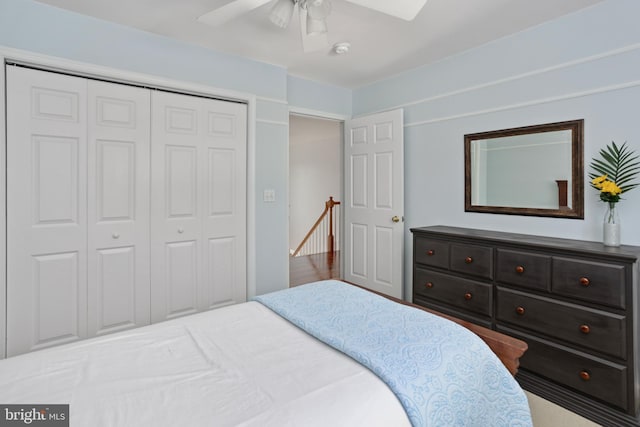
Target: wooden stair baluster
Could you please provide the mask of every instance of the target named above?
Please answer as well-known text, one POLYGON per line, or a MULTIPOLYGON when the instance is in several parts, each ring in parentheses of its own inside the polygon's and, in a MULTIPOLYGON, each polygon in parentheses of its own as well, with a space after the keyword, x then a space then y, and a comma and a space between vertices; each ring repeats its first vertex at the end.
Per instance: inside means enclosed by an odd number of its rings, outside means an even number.
POLYGON ((326 249, 330 256, 333 256, 335 249, 334 220, 334 207, 342 203, 338 201, 334 201, 332 195, 327 202, 326 200, 324 210, 311 228, 307 233, 302 241, 291 256, 294 257, 298 255, 322 223, 327 216, 329 217, 329 223, 327 233, 327 244, 326 249))

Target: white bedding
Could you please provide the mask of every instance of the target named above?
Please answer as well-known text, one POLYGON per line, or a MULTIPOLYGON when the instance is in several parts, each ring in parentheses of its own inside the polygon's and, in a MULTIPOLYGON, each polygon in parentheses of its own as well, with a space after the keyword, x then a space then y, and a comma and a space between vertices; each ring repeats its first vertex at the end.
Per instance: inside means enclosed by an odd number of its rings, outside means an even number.
POLYGON ((402 406, 389 388, 373 373, 348 357, 311 337, 257 302, 249 302, 125 332, 31 353, 0 361, 0 402, 4 404, 70 404, 70 426, 278 426, 360 426, 401 427, 410 425, 402 406))

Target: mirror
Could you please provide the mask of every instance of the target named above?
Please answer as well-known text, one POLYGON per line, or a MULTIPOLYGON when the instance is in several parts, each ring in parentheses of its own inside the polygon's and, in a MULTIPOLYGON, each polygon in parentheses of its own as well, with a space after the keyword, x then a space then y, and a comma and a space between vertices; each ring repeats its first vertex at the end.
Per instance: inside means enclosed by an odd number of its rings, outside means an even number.
POLYGON ((560 217, 580 219, 584 218, 583 195, 583 120, 570 121, 471 134, 465 135, 464 143, 465 155, 465 211, 492 213, 560 217))

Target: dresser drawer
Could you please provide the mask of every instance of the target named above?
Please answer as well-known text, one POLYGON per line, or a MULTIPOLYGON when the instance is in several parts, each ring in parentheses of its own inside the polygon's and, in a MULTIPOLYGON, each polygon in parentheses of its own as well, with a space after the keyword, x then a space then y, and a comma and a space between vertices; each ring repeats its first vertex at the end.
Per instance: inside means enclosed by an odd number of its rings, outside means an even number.
POLYGON ((527 334, 521 334, 507 328, 498 327, 499 331, 523 340, 528 343, 528 350, 520 360, 520 368, 535 373, 626 410, 627 406, 627 367, 562 347, 546 341, 541 340, 527 334))
POLYGON ((620 265, 603 263, 559 257, 553 257, 552 292, 577 299, 621 308, 625 308, 625 273, 624 266, 620 265))
POLYGON ((414 241, 415 249, 415 262, 421 264, 448 269, 449 267, 449 243, 446 241, 428 238, 420 236, 416 236, 414 241))
POLYGON ((489 247, 469 244, 452 244, 450 246, 450 269, 454 271, 489 279, 493 278, 493 249, 489 247))
POLYGON ((547 298, 528 295, 524 293, 497 287, 496 320, 545 334, 549 336, 624 359, 626 355, 626 317, 575 305, 553 301, 547 298))
POLYGON ((417 268, 416 271, 414 285, 414 293, 424 299, 439 301, 456 307, 486 316, 490 316, 492 311, 492 286, 487 284, 482 283, 432 271, 425 269, 417 268))
POLYGON ((499 282, 541 290, 548 291, 550 286, 551 257, 530 252, 499 249, 497 251, 497 279, 499 282))

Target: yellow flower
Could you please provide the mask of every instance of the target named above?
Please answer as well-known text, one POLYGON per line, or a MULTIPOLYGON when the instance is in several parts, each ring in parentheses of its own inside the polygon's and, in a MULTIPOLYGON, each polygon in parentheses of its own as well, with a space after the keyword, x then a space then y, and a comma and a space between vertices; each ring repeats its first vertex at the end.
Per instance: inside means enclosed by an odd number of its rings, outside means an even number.
POLYGON ((615 195, 619 194, 623 191, 613 182, 605 179, 600 185, 601 191, 602 192, 611 193, 609 194, 615 195))
POLYGON ((602 188, 602 183, 607 180, 607 175, 604 175, 597 177, 592 180, 592 184, 596 187, 600 189, 602 188))

